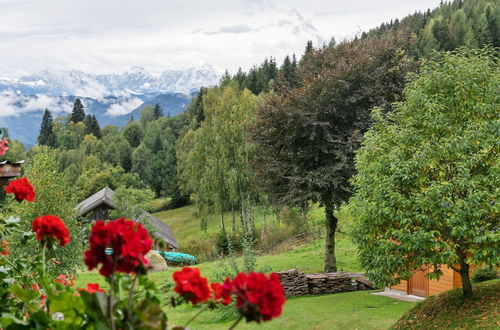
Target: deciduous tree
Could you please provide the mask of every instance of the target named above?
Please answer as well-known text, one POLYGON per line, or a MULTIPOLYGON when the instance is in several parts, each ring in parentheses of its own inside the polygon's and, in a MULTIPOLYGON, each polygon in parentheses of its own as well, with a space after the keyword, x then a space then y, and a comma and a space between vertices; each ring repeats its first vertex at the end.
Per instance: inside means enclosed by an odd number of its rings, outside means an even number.
POLYGON ((446 265, 460 273, 464 297, 472 294, 469 272, 472 264, 498 266, 500 262, 500 151, 498 140, 500 129, 499 95, 500 75, 498 59, 491 50, 462 51, 447 53, 425 64, 405 90, 403 102, 395 104, 395 112, 384 115, 380 108, 373 112, 377 122, 368 133, 356 159, 357 174, 353 182, 357 191, 351 202, 355 227, 352 232, 358 247, 363 268, 371 274, 371 279, 380 285, 391 285, 411 276, 412 271, 423 265, 429 268, 429 277, 438 278, 442 275, 441 266, 446 265))

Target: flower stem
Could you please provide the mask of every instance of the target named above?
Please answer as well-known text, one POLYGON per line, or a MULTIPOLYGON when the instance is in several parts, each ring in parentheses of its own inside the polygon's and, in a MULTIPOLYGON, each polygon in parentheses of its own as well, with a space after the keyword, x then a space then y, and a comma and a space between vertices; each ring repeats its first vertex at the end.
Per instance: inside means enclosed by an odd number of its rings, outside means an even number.
POLYGON ((129 315, 131 314, 131 307, 132 299, 134 292, 134 291, 138 276, 138 274, 135 274, 134 278, 133 278, 132 282, 128 299, 128 305, 127 303, 129 315))
POLYGON ((234 322, 236 323, 233 323, 229 329, 230 330, 234 329, 239 323, 243 318, 243 315, 239 315, 241 316, 234 322))
POLYGON ((44 279, 46 276, 46 250, 47 244, 46 246, 46 242, 44 239, 42 246, 42 274, 44 279))
POLYGON ((202 308, 192 317, 188 321, 184 326, 185 329, 194 319, 195 319, 203 312, 209 307, 207 306, 205 306, 202 308))
POLYGON ((111 327, 112 330, 116 330, 115 322, 114 317, 112 302, 113 290, 114 284, 115 272, 117 264, 117 260, 115 256, 113 262, 113 266, 110 279, 110 287, 108 299, 108 311, 110 319, 111 327))

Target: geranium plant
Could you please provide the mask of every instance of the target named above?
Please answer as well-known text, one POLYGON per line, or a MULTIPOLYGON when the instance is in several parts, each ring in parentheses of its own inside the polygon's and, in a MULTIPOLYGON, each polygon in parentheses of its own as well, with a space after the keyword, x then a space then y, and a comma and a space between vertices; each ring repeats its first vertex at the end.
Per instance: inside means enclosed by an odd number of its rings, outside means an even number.
MULTIPOLYGON (((168 320, 166 312, 162 308, 165 304, 157 295, 156 284, 148 279, 148 260, 144 257, 151 249, 152 241, 147 230, 140 223, 122 218, 111 221, 96 221, 88 238, 89 247, 84 253, 85 264, 89 270, 97 269, 109 285, 106 290, 95 283, 87 283, 84 288, 74 286, 75 275, 69 274, 60 274, 53 279, 45 270, 48 263, 59 263, 54 259, 47 260, 47 250, 62 249, 72 240, 63 219, 55 215, 41 215, 32 220, 31 233, 20 231, 20 220, 12 217, 0 218, 0 300, 0 329, 8 329, 165 329, 169 328, 186 329, 189 323, 183 326, 176 326, 172 320, 168 320), (31 260, 11 256, 8 242, 5 238, 13 235, 21 235, 39 242, 37 251, 33 251, 31 260)), ((175 286, 174 290, 180 298, 171 300, 174 308, 181 301, 195 305, 205 305, 191 320, 195 319, 203 310, 233 303, 241 315, 231 327, 235 327, 242 319, 258 322, 267 321, 280 315, 285 301, 283 288, 276 274, 267 275, 255 273, 240 273, 233 279, 228 278, 222 283, 209 283, 207 279, 201 276, 199 269, 186 267, 173 275, 175 286)), ((27 178, 20 178, 9 182, 5 189, 6 194, 13 194, 18 203, 30 203, 36 199, 35 190, 27 178)), ((0 156, 8 149, 4 140, 0 146, 0 156)))

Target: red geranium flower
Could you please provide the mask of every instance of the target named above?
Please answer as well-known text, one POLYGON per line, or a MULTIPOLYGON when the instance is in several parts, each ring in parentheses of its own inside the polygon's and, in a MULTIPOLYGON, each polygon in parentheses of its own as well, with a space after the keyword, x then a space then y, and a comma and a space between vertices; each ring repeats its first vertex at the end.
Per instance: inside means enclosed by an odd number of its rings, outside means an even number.
POLYGON ((49 242, 53 240, 59 241, 60 246, 64 246, 70 241, 69 232, 66 226, 62 220, 58 217, 54 215, 48 215, 44 216, 40 216, 35 219, 32 224, 32 229, 36 234, 39 241, 49 242))
POLYGON ((220 303, 224 305, 227 305, 231 303, 232 298, 230 293, 225 290, 223 290, 223 286, 219 283, 212 283, 210 284, 211 294, 211 300, 215 303, 220 303))
POLYGON ((4 256, 7 256, 9 253, 8 241, 7 240, 3 240, 0 244, 0 254, 4 256))
POLYGON ((105 292, 105 290, 99 287, 99 284, 95 283, 88 283, 86 288, 79 288, 76 290, 81 291, 85 291, 91 294, 93 294, 97 292, 105 292))
POLYGON ((173 275, 174 280, 176 283, 174 290, 181 296, 186 300, 194 304, 201 302, 206 302, 210 295, 210 291, 208 286, 208 282, 206 278, 200 276, 200 270, 197 268, 183 267, 181 271, 176 271, 173 275))
POLYGON ((9 148, 9 147, 6 145, 10 142, 4 137, 1 143, 0 144, 0 156, 5 154, 9 148))
POLYGON ((33 187, 27 178, 23 177, 15 180, 10 181, 8 185, 5 188, 5 192, 8 194, 13 193, 16 199, 20 202, 23 200, 28 200, 29 202, 33 202, 36 196, 36 194, 33 187))
POLYGON ((151 248, 152 242, 147 231, 142 225, 131 220, 121 218, 116 220, 107 222, 100 220, 95 223, 91 231, 89 238, 90 249, 85 251, 85 262, 89 270, 96 268, 99 264, 103 264, 99 270, 100 274, 107 277, 111 275, 114 271, 125 273, 131 273, 136 272, 145 266, 149 262, 143 257, 151 248))
POLYGON ((248 322, 253 321, 260 322, 267 321, 282 314, 282 307, 285 302, 284 290, 277 274, 273 273, 267 278, 264 274, 252 272, 248 274, 240 273, 231 281, 227 278, 222 287, 224 291, 236 294, 236 305, 239 310, 240 314, 244 316, 248 322))

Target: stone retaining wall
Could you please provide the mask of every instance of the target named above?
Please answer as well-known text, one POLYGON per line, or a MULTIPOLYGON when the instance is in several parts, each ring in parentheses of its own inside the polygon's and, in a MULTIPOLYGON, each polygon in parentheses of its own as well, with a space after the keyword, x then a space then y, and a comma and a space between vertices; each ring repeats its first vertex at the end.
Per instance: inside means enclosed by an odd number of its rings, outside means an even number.
POLYGON ((320 294, 346 292, 359 290, 372 289, 373 287, 367 278, 364 278, 362 273, 346 273, 342 272, 330 273, 306 274, 296 269, 291 269, 293 270, 283 271, 277 273, 285 290, 285 296, 292 296, 315 295, 320 294))

